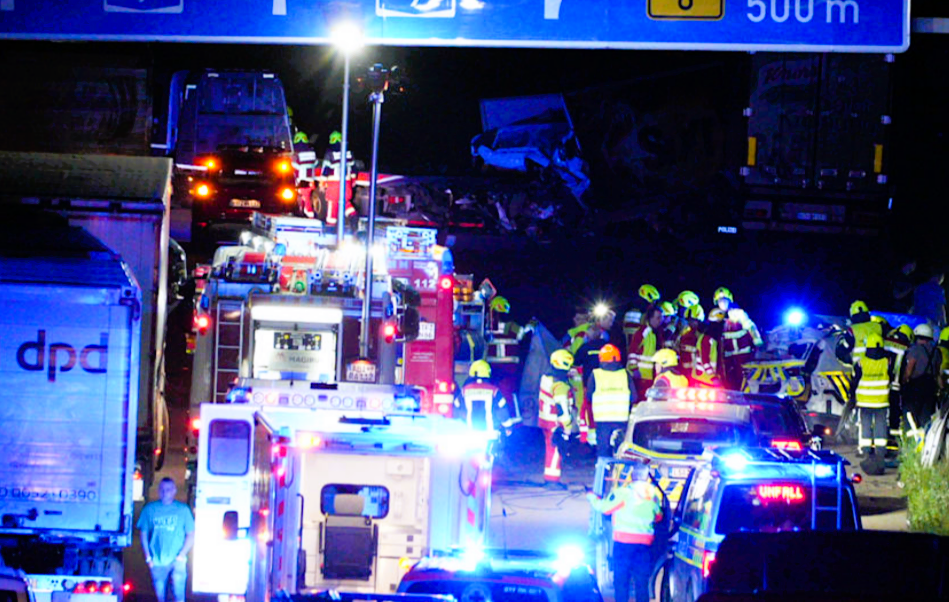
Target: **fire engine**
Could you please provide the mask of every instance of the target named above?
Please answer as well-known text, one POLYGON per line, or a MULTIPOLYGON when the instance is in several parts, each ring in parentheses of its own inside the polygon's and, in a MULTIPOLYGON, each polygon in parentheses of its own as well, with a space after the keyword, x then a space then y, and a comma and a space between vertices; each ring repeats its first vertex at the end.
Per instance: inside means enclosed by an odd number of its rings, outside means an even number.
POLYGON ((365 245, 348 239, 337 246, 335 229, 315 220, 254 214, 251 229, 241 234, 241 245, 220 247, 215 253, 204 288, 196 302, 194 319, 195 339, 191 407, 194 417, 201 402, 225 402, 228 389, 239 378, 310 381, 323 383, 356 382, 417 385, 422 388, 421 411, 448 414, 452 411, 454 337, 453 262, 450 250, 436 244, 436 232, 432 229, 405 227, 391 220, 379 220, 385 243, 373 245, 374 263, 370 318, 372 359, 358 357, 357 343, 364 290, 365 245))
POLYGON ((487 451, 489 436, 469 429, 464 422, 417 412, 420 391, 408 386, 243 379, 230 392, 230 404, 202 404, 195 508, 196 524, 193 588, 196 593, 243 597, 262 602, 279 592, 302 593, 328 588, 387 593, 394 592, 403 574, 425 554, 458 546, 482 545, 489 514, 492 461, 487 451))

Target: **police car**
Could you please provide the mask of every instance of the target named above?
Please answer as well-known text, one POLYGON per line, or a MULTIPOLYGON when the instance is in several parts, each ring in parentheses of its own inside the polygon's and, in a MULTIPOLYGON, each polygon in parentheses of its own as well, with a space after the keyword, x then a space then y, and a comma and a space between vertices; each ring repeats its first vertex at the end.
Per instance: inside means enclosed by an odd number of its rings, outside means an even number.
POLYGON ((412 567, 401 580, 397 592, 412 594, 449 594, 458 602, 603 602, 593 571, 583 560, 583 550, 576 546, 568 545, 553 553, 478 548, 440 553, 424 558, 412 567))
POLYGON ((678 503, 686 477, 700 463, 702 455, 709 448, 727 446, 766 446, 793 451, 799 451, 817 443, 808 431, 804 418, 793 400, 780 397, 704 388, 652 388, 647 393, 647 400, 633 406, 624 441, 616 454, 618 458, 645 461, 659 473, 659 486, 666 492, 673 507, 678 503))
POLYGON ((719 546, 728 534, 743 532, 771 533, 801 531, 854 531, 862 529, 852 479, 846 473, 847 461, 833 452, 825 450, 790 451, 772 448, 718 448, 707 454, 704 461, 689 477, 680 503, 672 519, 677 538, 670 544, 672 552, 663 582, 664 599, 693 602, 705 592, 719 546))

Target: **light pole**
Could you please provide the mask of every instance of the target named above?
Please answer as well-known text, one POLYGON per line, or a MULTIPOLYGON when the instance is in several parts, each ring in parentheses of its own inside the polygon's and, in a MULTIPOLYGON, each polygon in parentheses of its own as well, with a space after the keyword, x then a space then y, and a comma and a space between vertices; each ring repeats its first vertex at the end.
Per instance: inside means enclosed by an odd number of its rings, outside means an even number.
POLYGON ((362 315, 360 337, 360 357, 365 358, 369 357, 370 313, 370 309, 372 297, 374 230, 376 207, 377 165, 378 146, 380 133, 382 105, 384 101, 384 93, 388 86, 388 79, 389 71, 380 64, 376 64, 369 70, 368 81, 372 91, 368 100, 373 103, 373 119, 371 163, 370 174, 366 248, 364 300, 362 308, 362 315))
MULTIPOLYGON (((340 147, 339 190, 339 200, 337 214, 337 252, 341 249, 344 241, 345 225, 346 184, 348 161, 348 119, 350 80, 350 55, 363 45, 362 31, 354 24, 345 22, 334 27, 331 36, 334 46, 344 54, 344 82, 342 104, 342 121, 340 147)), ((337 333, 337 349, 336 368, 337 382, 342 382, 345 376, 343 372, 344 366, 343 358, 344 350, 344 318, 340 321, 337 333)))

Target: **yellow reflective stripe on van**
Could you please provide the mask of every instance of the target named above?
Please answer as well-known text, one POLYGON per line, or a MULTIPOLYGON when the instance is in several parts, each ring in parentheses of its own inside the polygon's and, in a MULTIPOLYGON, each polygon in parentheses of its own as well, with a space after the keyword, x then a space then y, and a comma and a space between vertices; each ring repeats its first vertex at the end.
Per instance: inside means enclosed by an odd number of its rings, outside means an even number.
POLYGON ((652 451, 635 444, 630 444, 630 450, 634 451, 640 454, 657 458, 663 458, 677 460, 687 460, 690 456, 682 454, 678 454, 664 453, 652 451))

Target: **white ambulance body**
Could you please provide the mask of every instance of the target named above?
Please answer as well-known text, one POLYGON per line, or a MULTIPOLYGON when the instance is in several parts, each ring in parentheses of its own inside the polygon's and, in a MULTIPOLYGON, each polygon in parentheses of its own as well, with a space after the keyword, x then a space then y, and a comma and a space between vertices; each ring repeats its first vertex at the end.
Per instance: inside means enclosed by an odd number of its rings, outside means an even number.
POLYGON ((243 381, 232 392, 230 404, 202 404, 197 473, 194 592, 265 602, 280 590, 292 594, 328 589, 385 593, 394 592, 405 570, 432 550, 482 544, 489 515, 491 463, 484 434, 471 431, 463 422, 417 412, 418 396, 412 389, 388 385, 331 384, 243 381))

